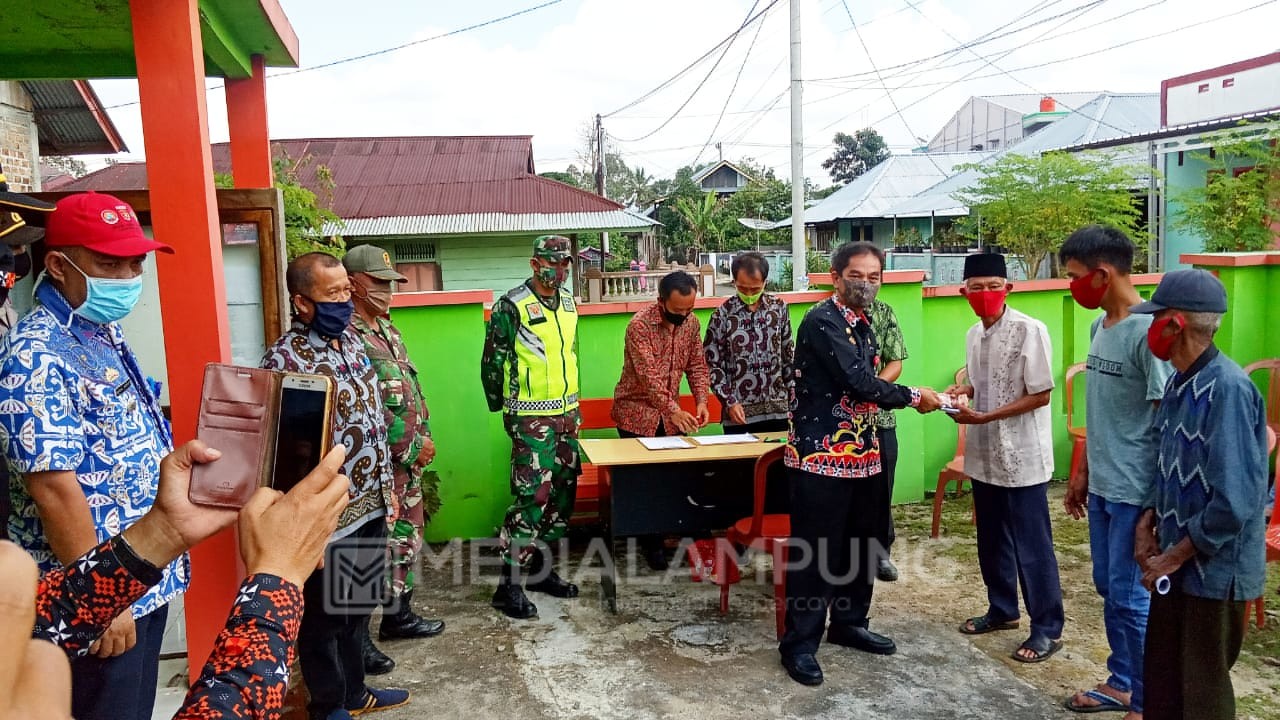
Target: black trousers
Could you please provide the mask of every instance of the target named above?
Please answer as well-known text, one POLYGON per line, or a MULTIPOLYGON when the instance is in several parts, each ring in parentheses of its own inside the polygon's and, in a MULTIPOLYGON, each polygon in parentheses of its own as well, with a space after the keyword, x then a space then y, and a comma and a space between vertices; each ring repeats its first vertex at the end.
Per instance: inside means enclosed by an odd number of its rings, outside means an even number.
POLYGON ((383 583, 385 567, 386 523, 382 517, 363 523, 351 535, 334 543, 344 553, 351 547, 355 563, 338 561, 327 554, 324 568, 314 571, 303 587, 305 607, 298 638, 298 652, 301 671, 310 695, 308 711, 311 718, 324 718, 335 709, 360 707, 366 690, 362 651, 362 644, 373 609, 371 604, 347 605, 335 590, 351 580, 354 572, 360 576, 354 581, 383 583), (382 568, 374 568, 378 558, 384 558, 382 568))
POLYGON ((76 658, 71 661, 72 683, 72 716, 81 720, 151 720, 157 688, 160 653, 169 609, 165 606, 135 621, 136 643, 133 648, 116 657, 101 659, 89 656, 76 658))
POLYGON ((899 452, 896 428, 878 428, 882 469, 887 481, 889 508, 885 509, 888 514, 886 535, 884 541, 886 548, 890 548, 896 540, 896 535, 891 508, 897 462, 899 452))
POLYGON ((1064 611, 1058 566, 1054 549, 1047 497, 1048 482, 1028 487, 1006 488, 975 480, 972 484, 977 522, 976 534, 979 563, 989 600, 988 614, 993 622, 1003 622, 1019 618, 1018 591, 1020 585, 1031 623, 1031 632, 1055 640, 1061 637, 1064 621, 1064 611))
POLYGON ((882 474, 866 478, 831 478, 792 469, 790 473, 790 507, 792 536, 788 550, 785 631, 778 650, 785 657, 817 652, 829 613, 832 626, 867 627, 877 562, 885 553, 882 542, 887 515, 887 482, 882 474))
POLYGON ((1150 720, 1229 720, 1235 717, 1235 698, 1230 672, 1240 653, 1244 632, 1245 603, 1241 601, 1207 599, 1184 594, 1175 582, 1168 595, 1152 594, 1148 622, 1144 658, 1145 719, 1150 720))

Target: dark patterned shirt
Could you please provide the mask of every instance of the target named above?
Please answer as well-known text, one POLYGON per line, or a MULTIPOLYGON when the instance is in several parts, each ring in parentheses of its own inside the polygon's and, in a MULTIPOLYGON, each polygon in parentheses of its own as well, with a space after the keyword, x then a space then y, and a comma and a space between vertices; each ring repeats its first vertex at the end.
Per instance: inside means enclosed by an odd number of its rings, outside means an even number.
MULTIPOLYGON (((199 676, 174 720, 255 719, 280 716, 303 609, 301 588, 276 576, 260 574, 249 577, 241 584, 233 610, 199 676)), ((37 589, 34 637, 51 641, 73 656, 81 656, 108 627, 113 618, 144 595, 150 586, 160 581, 160 572, 127 552, 116 553, 115 538, 95 548, 67 568, 54 569, 42 575, 37 589)))
MULTIPOLYGON (((875 369, 878 374, 889 362, 905 360, 908 356, 902 332, 892 307, 883 301, 875 299, 867 312, 879 349, 878 362, 875 369)), ((896 419, 892 410, 881 408, 876 416, 876 427, 890 429, 896 427, 896 419)))
POLYGON ((736 295, 729 298, 713 313, 708 323, 704 346, 712 389, 726 410, 736 404, 742 404, 747 423, 784 419, 788 416, 793 370, 794 349, 790 319, 786 303, 776 296, 765 294, 754 312, 736 295))
POLYGON ((614 401, 611 416, 619 428, 644 436, 652 436, 662 420, 679 409, 678 398, 682 376, 687 376, 692 393, 697 402, 706 402, 710 392, 709 372, 703 350, 698 319, 691 314, 682 325, 670 330, 664 327, 661 307, 656 303, 636 313, 629 322, 625 334, 624 364, 621 377, 615 388, 614 401))
POLYGON ((799 328, 795 358, 795 379, 791 429, 784 461, 787 466, 818 475, 847 478, 870 477, 881 472, 880 450, 874 423, 875 414, 881 406, 898 408, 919 403, 919 393, 914 389, 880 380, 875 374, 877 347, 870 325, 864 315, 841 305, 834 297, 816 304, 806 315, 799 328))
POLYGON ((353 496, 340 518, 333 540, 344 537, 368 521, 385 516, 388 508, 392 507, 392 457, 387 441, 387 422, 378 387, 378 376, 364 349, 364 343, 350 326, 345 329, 336 348, 304 325, 296 321, 290 330, 279 338, 267 352, 262 363, 262 368, 331 376, 335 385, 333 428, 334 443, 344 445, 347 454, 343 470, 350 480, 353 496))

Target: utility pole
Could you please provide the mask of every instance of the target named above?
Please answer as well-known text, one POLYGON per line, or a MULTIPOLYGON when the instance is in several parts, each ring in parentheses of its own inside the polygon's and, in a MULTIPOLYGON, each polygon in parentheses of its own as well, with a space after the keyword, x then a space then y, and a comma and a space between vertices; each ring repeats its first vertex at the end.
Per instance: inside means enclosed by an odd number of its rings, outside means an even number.
MULTIPOLYGON (((606 175, 605 132, 603 127, 601 114, 596 114, 595 136, 596 142, 596 166, 595 170, 596 190, 597 194, 603 197, 607 197, 605 190, 606 186, 606 175)), ((603 273, 605 269, 609 243, 609 237, 607 232, 602 232, 601 237, 600 269, 603 273)))
POLYGON ((793 290, 807 289, 807 257, 804 228, 805 196, 803 161, 804 156, 802 108, 801 41, 801 23, 800 0, 790 0, 790 58, 791 148, 792 214, 792 272, 793 290))

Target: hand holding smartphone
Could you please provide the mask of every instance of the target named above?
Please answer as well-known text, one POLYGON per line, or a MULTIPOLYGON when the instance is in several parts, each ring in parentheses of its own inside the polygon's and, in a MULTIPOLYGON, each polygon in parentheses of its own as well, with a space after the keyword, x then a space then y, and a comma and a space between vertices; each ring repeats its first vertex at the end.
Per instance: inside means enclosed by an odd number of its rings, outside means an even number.
POLYGON ((196 437, 222 452, 220 460, 193 468, 189 497, 193 503, 221 507, 242 508, 259 486, 267 486, 286 492, 316 466, 331 444, 331 420, 333 401, 333 381, 325 376, 290 373, 210 363, 206 368, 196 437))

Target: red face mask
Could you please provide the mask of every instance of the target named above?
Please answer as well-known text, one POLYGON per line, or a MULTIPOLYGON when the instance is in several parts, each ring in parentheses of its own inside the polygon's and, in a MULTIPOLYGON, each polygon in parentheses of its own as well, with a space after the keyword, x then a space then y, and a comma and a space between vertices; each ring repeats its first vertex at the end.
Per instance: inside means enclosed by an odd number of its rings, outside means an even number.
POLYGON ((1147 338, 1149 347, 1153 355, 1159 359, 1167 361, 1171 359, 1173 346, 1180 333, 1185 327, 1185 319, 1180 315, 1171 315, 1154 321, 1149 328, 1147 338), (1166 336, 1163 331, 1171 325, 1178 327, 1179 332, 1166 336))
POLYGON ((1103 298, 1109 286, 1109 282, 1103 282, 1099 285, 1095 285, 1095 280, 1101 280, 1103 271, 1098 268, 1089 273, 1071 281, 1070 286, 1070 292, 1074 300, 1083 307, 1090 310, 1099 308, 1103 298))
POLYGON ((992 290, 968 291, 966 297, 971 307, 978 317, 996 317, 1001 314, 1008 294, 1008 289, 992 290))

